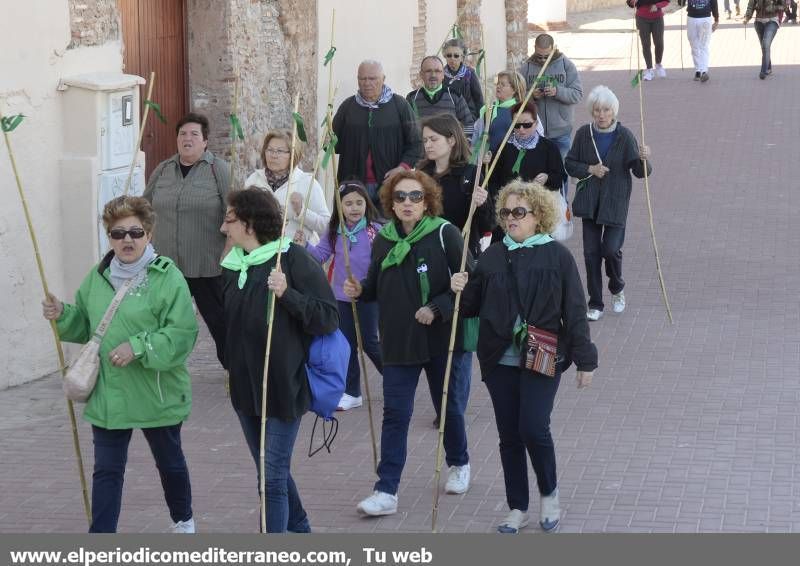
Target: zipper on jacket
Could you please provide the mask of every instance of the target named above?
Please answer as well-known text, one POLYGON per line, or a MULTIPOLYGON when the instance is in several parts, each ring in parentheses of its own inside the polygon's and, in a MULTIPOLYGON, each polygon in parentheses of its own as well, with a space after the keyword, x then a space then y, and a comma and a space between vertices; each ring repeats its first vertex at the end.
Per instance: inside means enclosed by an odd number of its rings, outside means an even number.
POLYGON ((164 403, 164 400, 162 391, 160 383, 160 371, 158 371, 157 374, 157 387, 161 403, 164 403))

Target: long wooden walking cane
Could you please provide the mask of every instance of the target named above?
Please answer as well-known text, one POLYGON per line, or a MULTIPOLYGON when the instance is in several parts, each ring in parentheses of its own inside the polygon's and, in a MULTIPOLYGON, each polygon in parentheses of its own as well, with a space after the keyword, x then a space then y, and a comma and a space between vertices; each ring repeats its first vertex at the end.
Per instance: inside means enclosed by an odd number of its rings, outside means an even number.
MULTIPOLYGON (((266 518, 265 465, 265 445, 268 391, 268 375, 274 324, 275 296, 273 292, 269 291, 268 302, 268 328, 262 385, 261 422, 260 436, 259 481, 259 487, 261 507, 261 532, 266 534, 266 518)), ((292 172, 294 168, 294 161, 298 132, 298 126, 299 94, 295 96, 290 154, 290 163, 287 190, 283 207, 282 226, 279 240, 279 244, 285 235, 292 181, 292 172)), ((280 262, 283 248, 279 245, 276 256, 275 270, 281 271, 280 262)))
MULTIPOLYGON (((673 318, 667 294, 665 283, 661 266, 659 252, 656 239, 649 183, 649 179, 646 160, 642 159, 644 174, 644 183, 648 210, 650 230, 659 281, 661 289, 663 301, 666 308, 670 324, 673 324, 673 318)), ((643 102, 643 87, 640 75, 638 83, 640 115, 641 139, 641 144, 645 146, 645 132, 643 102)))
POLYGON ((233 191, 236 168, 238 161, 237 144, 237 140, 244 140, 244 135, 238 115, 238 108, 240 84, 240 73, 238 67, 234 71, 235 75, 233 106, 230 120, 232 129, 231 138, 231 163, 229 183, 229 191, 233 191))
MULTIPOLYGON (((9 133, 15 129, 21 122, 23 118, 21 114, 5 118, 0 107, 0 121, 7 150, 16 182, 17 187, 33 248, 41 283, 45 298, 50 296, 49 286, 47 282, 37 238, 20 178, 10 141, 9 133)), ((70 421, 73 443, 81 486, 83 504, 87 521, 91 526, 91 509, 83 463, 73 402, 67 398, 67 408, 70 421)), ((50 320, 50 326, 54 340, 58 358, 60 371, 63 378, 66 374, 66 365, 62 345, 55 320, 50 320)))
MULTIPOLYGON (((680 36, 680 49, 681 69, 683 72, 684 68, 684 63, 683 52, 684 46, 685 12, 685 8, 680 9, 681 13, 680 36)), ((638 60, 637 65, 638 67, 638 60)))
POLYGON ((136 143, 134 147, 132 159, 128 175, 124 187, 123 196, 127 196, 129 192, 132 179, 134 172, 139 150, 141 146, 149 112, 152 103, 151 99, 154 83, 155 72, 151 71, 149 79, 148 89, 146 99, 145 98, 144 110, 136 143))
MULTIPOLYGON (((444 375, 442 399, 441 398, 437 449, 436 454, 436 465, 433 485, 432 532, 436 533, 436 524, 438 516, 439 488, 443 458, 443 446, 446 421, 446 412, 449 384, 459 319, 461 292, 456 293, 451 328, 447 362, 444 375)), ((462 233, 464 242, 459 272, 465 271, 472 220, 476 209, 475 201, 471 201, 467 218, 462 233)), ((488 141, 488 131, 491 124, 491 113, 494 107, 494 102, 486 109, 490 114, 486 129, 482 132, 473 187, 473 193, 480 184, 480 166, 488 141)))
MULTIPOLYGON (((333 175, 334 195, 336 202, 339 219, 339 224, 342 229, 341 242, 345 263, 346 277, 350 280, 354 280, 351 267, 349 252, 349 242, 346 237, 344 228, 345 224, 339 186, 338 171, 335 153, 336 137, 332 126, 333 116, 333 97, 335 91, 333 87, 333 67, 332 60, 335 49, 333 42, 334 32, 335 10, 333 10, 331 21, 331 50, 329 50, 330 58, 325 57, 329 64, 329 97, 326 116, 326 124, 328 143, 328 151, 330 155, 331 170, 333 175)), ((363 341, 358 314, 356 299, 350 298, 361 371, 362 381, 367 399, 368 418, 372 449, 373 461, 373 469, 377 474, 378 461, 376 436, 373 417, 372 400, 363 345, 363 341)))

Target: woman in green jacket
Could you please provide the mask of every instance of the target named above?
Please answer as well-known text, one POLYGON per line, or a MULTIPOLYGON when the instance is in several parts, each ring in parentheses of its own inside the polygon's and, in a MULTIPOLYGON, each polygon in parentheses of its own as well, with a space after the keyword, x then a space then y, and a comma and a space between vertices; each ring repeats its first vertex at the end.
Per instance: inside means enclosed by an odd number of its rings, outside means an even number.
POLYGON ((104 205, 103 220, 112 249, 98 265, 90 271, 77 292, 75 304, 64 304, 51 294, 42 302, 45 319, 56 320, 61 340, 78 343, 88 342, 120 287, 129 280, 134 279, 101 341, 99 377, 84 412, 84 417, 92 426, 95 451, 92 493, 92 523, 89 532, 116 532, 120 509, 128 445, 134 428, 141 428, 154 456, 172 521, 172 532, 186 533, 194 532, 189 474, 181 446, 180 430, 191 409, 191 387, 185 361, 195 345, 198 329, 186 281, 171 259, 156 255, 150 242, 155 218, 149 202, 143 198, 122 196, 104 205))

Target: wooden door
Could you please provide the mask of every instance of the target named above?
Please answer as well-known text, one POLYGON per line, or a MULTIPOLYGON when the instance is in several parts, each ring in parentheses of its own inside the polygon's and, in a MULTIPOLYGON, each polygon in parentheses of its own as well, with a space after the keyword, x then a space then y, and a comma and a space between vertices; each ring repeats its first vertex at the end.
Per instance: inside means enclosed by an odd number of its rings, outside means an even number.
MULTIPOLYGON (((151 71, 155 71, 155 77, 152 100, 159 105, 166 120, 166 125, 158 120, 154 112, 150 111, 142 142, 142 148, 146 156, 146 174, 147 178, 158 164, 176 153, 175 124, 188 111, 187 64, 185 53, 185 0, 118 0, 121 15, 124 47, 123 66, 125 73, 138 75, 148 80, 151 71)), ((143 85, 140 90, 142 100, 146 96, 148 85, 143 85)))

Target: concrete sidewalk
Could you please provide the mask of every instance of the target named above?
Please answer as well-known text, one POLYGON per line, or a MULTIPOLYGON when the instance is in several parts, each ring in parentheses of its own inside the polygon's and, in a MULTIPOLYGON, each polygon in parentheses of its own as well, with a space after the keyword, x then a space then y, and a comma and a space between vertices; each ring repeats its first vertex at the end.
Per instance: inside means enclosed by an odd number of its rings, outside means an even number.
MULTIPOLYGON (((712 40, 711 81, 695 83, 688 42, 680 66, 681 11, 668 14, 665 63, 669 77, 644 84, 646 143, 651 146, 654 171, 650 185, 656 232, 675 324, 668 324, 657 280, 643 184, 635 182, 625 244, 626 313, 608 314, 590 327, 601 356, 592 389, 577 392, 572 369, 563 378, 552 422, 558 458, 564 532, 800 532, 800 306, 800 232, 792 227, 800 211, 796 170, 800 115, 795 107, 800 86, 800 27, 782 26, 773 45, 774 75, 762 82, 757 78, 760 54, 754 30, 724 19, 712 40)), ((436 437, 428 391, 421 385, 410 432, 408 461, 401 486, 398 514, 380 519, 360 519, 354 505, 371 492, 374 479, 366 407, 342 414, 333 453, 306 457, 313 417, 306 418, 296 445, 293 471, 315 532, 429 532, 436 437)), ((0 532, 72 532, 86 530, 65 408, 56 377, 0 392, 0 532)), ((257 532, 256 472, 224 389, 206 329, 190 362, 194 383, 194 409, 182 436, 192 476, 195 517, 203 532, 257 532)), ((555 33, 557 44, 581 69, 585 94, 596 84, 609 85, 621 98, 620 121, 640 136, 639 93, 630 87, 631 13, 623 8, 578 15, 569 31, 555 33)), ((441 495, 438 525, 445 532, 491 532, 507 512, 492 407, 476 366, 467 420, 474 485, 465 496, 441 495)), ((131 446, 120 526, 120 532, 162 532, 170 523, 154 464, 141 434, 136 434, 131 446)), ((89 477, 92 463, 91 428, 81 422, 80 431, 89 477)), ((382 407, 380 377, 370 376, 378 432, 382 407)), ((580 227, 568 244, 582 267, 580 227)), ((576 126, 589 120, 584 105, 576 107, 576 126)), ((533 525, 523 533, 539 534, 533 525)), ((536 496, 530 509, 539 511, 536 496)))

